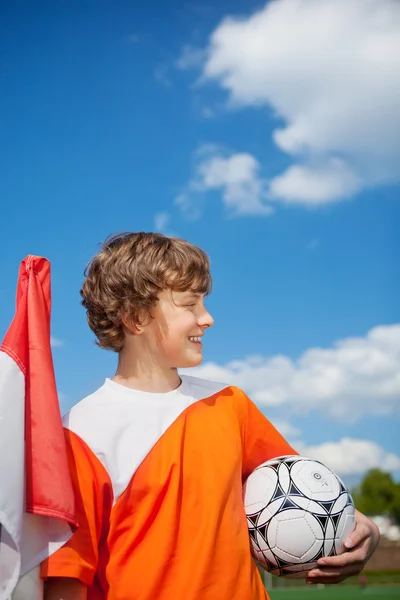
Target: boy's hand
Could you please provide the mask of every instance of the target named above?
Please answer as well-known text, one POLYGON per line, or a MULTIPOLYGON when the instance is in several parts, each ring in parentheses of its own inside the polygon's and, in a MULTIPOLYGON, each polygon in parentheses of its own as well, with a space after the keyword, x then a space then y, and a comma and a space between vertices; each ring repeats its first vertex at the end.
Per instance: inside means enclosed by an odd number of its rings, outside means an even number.
POLYGON ((309 572, 307 578, 307 583, 320 583, 325 584, 338 583, 350 576, 358 574, 364 567, 378 545, 380 535, 377 526, 368 518, 357 510, 356 512, 356 526, 345 542, 345 545, 348 550, 341 555, 329 557, 325 557, 317 561, 318 566, 309 572))

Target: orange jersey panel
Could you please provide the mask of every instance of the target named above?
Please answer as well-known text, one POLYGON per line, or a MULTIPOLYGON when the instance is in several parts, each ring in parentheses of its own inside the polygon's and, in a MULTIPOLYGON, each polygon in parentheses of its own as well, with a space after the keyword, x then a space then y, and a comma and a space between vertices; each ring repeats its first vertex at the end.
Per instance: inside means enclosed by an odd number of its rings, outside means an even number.
MULTIPOLYGON (((220 387, 207 397, 198 397, 213 390, 193 378, 186 378, 184 389, 169 398, 175 409, 167 419, 164 405, 160 408, 161 418, 154 405, 153 420, 146 411, 153 399, 145 396, 146 408, 137 412, 152 430, 154 420, 164 423, 149 434, 152 442, 133 458, 138 446, 131 450, 130 428, 119 429, 117 438, 102 445, 92 442, 94 432, 80 428, 80 435, 67 429, 66 435, 70 458, 70 467, 77 497, 79 528, 67 544, 47 560, 42 567, 42 576, 75 577, 88 585, 88 600, 265 600, 267 596, 250 552, 249 538, 243 505, 242 483, 254 468, 271 457, 296 453, 242 391, 233 387, 220 387)), ((138 398, 126 394, 118 410, 118 420, 126 400, 126 409, 131 418, 140 403, 138 398)), ((136 438, 146 444, 142 431, 136 430, 136 438)), ((114 418, 109 416, 108 423, 112 429, 114 418)), ((98 412, 103 412, 101 401, 98 412)))

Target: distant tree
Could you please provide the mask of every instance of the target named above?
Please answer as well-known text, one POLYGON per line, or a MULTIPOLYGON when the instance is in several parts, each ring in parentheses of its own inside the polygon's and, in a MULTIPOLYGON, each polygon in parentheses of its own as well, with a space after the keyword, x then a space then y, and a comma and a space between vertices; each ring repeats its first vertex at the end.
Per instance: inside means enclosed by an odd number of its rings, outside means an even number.
POLYGON ((365 476, 358 487, 353 490, 353 498, 357 509, 367 515, 386 515, 392 517, 400 525, 400 483, 396 483, 390 474, 379 469, 375 468, 370 470, 365 476))

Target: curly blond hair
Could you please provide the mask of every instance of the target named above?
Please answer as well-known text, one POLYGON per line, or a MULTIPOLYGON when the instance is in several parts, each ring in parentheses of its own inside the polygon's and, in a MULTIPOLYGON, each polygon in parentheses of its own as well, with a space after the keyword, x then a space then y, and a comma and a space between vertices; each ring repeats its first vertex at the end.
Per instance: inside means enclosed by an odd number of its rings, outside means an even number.
POLYGON ((86 310, 88 323, 97 338, 96 342, 100 347, 118 352, 123 348, 125 336, 123 323, 143 324, 145 320, 151 318, 151 310, 157 303, 158 295, 162 290, 171 289, 177 291, 191 290, 198 293, 209 294, 211 290, 210 262, 207 255, 204 251, 182 239, 170 237, 157 233, 138 232, 114 235, 106 239, 99 252, 89 262, 84 272, 85 278, 81 291, 82 304, 86 310))

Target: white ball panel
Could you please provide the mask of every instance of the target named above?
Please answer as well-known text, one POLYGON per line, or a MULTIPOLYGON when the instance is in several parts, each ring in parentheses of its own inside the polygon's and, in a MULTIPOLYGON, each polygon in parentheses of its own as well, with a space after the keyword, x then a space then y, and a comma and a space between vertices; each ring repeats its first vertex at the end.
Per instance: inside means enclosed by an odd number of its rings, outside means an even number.
POLYGON ((313 559, 323 548, 323 540, 319 539, 319 540, 316 539, 313 544, 301 557, 301 562, 302 564, 307 563, 313 559))
POLYGON ((333 521, 329 518, 326 524, 325 531, 325 538, 333 539, 335 536, 335 532, 334 528, 333 521))
POLYGON ((325 556, 329 556, 334 546, 334 539, 332 538, 325 538, 324 542, 324 546, 323 548, 324 552, 323 552, 325 556))
POLYGON ((301 558, 294 555, 286 551, 276 548, 275 547, 274 552, 278 558, 288 563, 289 564, 301 564, 301 558))
POLYGON ((305 496, 296 496, 292 495, 294 496, 290 496, 290 500, 294 503, 300 508, 306 510, 308 510, 311 500, 308 498, 303 497, 305 496))
POLYGON ((278 471, 278 475, 279 483, 283 491, 287 494, 289 490, 290 482, 290 476, 289 469, 285 463, 281 463, 279 466, 278 471))
POLYGON ((291 472, 291 476, 296 486, 305 495, 319 501, 331 501, 336 499, 340 492, 340 485, 335 475, 328 468, 316 461, 309 460, 299 461, 293 465, 291 472))
POLYGON ((257 524, 259 528, 266 523, 278 512, 282 505, 285 499, 284 496, 273 501, 265 508, 260 513, 257 524))
MULTIPOLYGON (((298 563, 301 561, 301 557, 314 545, 316 538, 315 534, 308 522, 304 517, 305 512, 295 509, 290 509, 277 514, 271 521, 268 530, 268 543, 278 557, 289 562, 298 563)), ((308 515, 312 518, 315 519, 312 515, 308 515)))
POLYGON ((313 513, 314 514, 325 516, 327 515, 327 511, 321 504, 303 496, 299 496, 291 495, 290 500, 300 507, 313 513))
POLYGON ((252 514, 257 512, 267 505, 270 501, 275 491, 278 481, 278 477, 276 471, 269 467, 264 467, 256 470, 248 477, 244 487, 244 493, 245 509, 247 514, 252 514))
POLYGON ((327 515, 327 509, 322 505, 318 502, 314 500, 311 500, 309 505, 308 510, 314 514, 325 516, 327 515))
POLYGON ((291 477, 294 483, 301 493, 305 496, 311 499, 312 497, 312 490, 309 485, 308 478, 301 474, 304 468, 305 463, 302 461, 298 461, 292 465, 291 472, 291 477))
POLYGON ((348 496, 347 492, 343 492, 337 499, 334 503, 331 510, 331 514, 334 514, 342 511, 345 507, 348 502, 348 496))
POLYGON ((349 534, 353 531, 356 523, 355 510, 354 506, 350 505, 344 509, 343 513, 340 518, 338 525, 336 534, 335 547, 337 554, 341 554, 345 550, 344 546, 344 542, 349 534))
POLYGON ((324 536, 324 533, 321 525, 319 521, 310 513, 306 512, 305 514, 304 512, 304 518, 308 526, 317 540, 323 540, 324 536))

